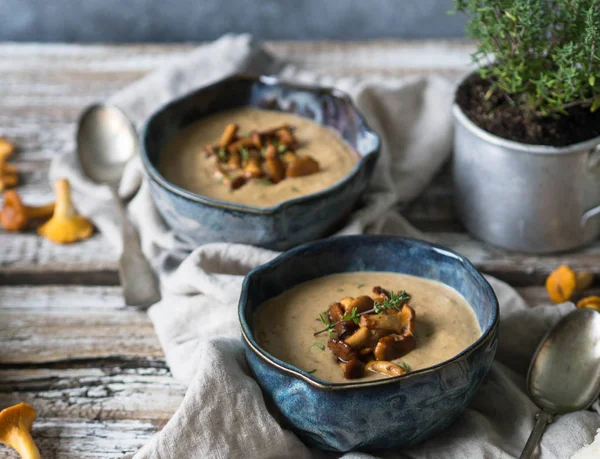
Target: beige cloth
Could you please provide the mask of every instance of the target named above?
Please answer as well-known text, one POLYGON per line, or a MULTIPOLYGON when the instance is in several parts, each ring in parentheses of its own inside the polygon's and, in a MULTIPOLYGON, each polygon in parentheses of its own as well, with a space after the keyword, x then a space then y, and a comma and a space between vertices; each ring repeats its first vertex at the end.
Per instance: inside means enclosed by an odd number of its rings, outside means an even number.
MULTIPOLYGON (((134 456, 138 459, 233 458, 256 459, 338 457, 305 447, 293 433, 280 427, 266 407, 257 383, 249 376, 239 338, 237 302, 243 276, 251 269, 273 258, 277 253, 245 245, 214 243, 195 248, 185 245, 157 214, 142 176, 140 162, 136 159, 129 165, 121 185, 122 196, 135 196, 129 207, 130 215, 140 230, 144 249, 160 274, 164 299, 148 310, 174 376, 189 387, 185 399, 165 428, 134 456)), ((335 86, 349 92, 374 128, 383 135, 383 150, 363 206, 341 232, 346 234, 365 232, 420 236, 395 210, 418 195, 449 156, 451 141, 451 103, 454 84, 438 76, 395 80, 374 77, 367 79, 333 79, 304 72, 272 58, 247 36, 228 36, 196 50, 176 66, 158 70, 113 96, 110 101, 121 107, 138 124, 165 101, 236 71, 277 74, 286 79, 335 86)), ((517 458, 531 429, 536 408, 524 392, 524 376, 534 348, 547 329, 574 306, 569 304, 529 309, 513 289, 497 280, 490 279, 500 300, 502 313, 498 358, 464 415, 451 428, 418 446, 376 456, 390 458, 517 458)), ((119 248, 118 224, 108 191, 87 181, 81 174, 73 153, 52 162, 51 177, 67 176, 80 196, 81 212, 90 215, 101 232, 119 248)), ((593 438, 594 431, 600 427, 600 415, 587 411, 560 417, 548 430, 541 443, 542 458, 566 458, 593 438)), ((372 458, 368 454, 348 453, 343 458, 372 458)))

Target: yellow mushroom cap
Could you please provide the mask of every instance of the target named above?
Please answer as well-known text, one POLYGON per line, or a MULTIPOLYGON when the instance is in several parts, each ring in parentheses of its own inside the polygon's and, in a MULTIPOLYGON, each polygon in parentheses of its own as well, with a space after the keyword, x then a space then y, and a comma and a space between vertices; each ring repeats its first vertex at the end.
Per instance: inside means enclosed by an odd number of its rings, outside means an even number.
POLYGON ((1 442, 14 449, 19 453, 22 459, 40 459, 40 454, 30 434, 31 429, 36 415, 35 409, 26 403, 20 403, 5 409, 0 412, 0 442, 1 442))
POLYGON ((93 225, 88 219, 77 214, 72 201, 70 185, 66 179, 58 179, 55 183, 56 204, 52 218, 38 229, 39 234, 56 243, 69 243, 90 237, 93 231, 93 225))
POLYGON ((554 270, 548 277, 546 280, 546 288, 551 300, 556 303, 561 303, 570 300, 577 287, 577 280, 575 272, 568 265, 561 265, 554 270))
POLYGON ((600 297, 598 296, 590 296, 583 298, 577 302, 577 308, 591 308, 600 311, 600 297))
POLYGON ((5 230, 12 231, 16 231, 24 228, 27 223, 27 217, 24 206, 18 194, 14 190, 10 190, 5 193, 4 205, 0 213, 0 223, 5 230))

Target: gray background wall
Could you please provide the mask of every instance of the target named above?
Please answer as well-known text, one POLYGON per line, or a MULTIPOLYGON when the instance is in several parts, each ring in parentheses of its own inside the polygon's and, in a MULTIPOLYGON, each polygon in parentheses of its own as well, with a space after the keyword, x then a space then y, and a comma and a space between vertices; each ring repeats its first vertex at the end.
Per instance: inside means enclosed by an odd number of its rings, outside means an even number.
POLYGON ((228 32, 249 32, 262 39, 365 39, 393 37, 416 38, 462 37, 465 18, 459 15, 450 16, 446 13, 452 8, 452 0, 195 0, 0 0, 0 40, 24 41, 139 42, 168 42, 210 40, 228 32))

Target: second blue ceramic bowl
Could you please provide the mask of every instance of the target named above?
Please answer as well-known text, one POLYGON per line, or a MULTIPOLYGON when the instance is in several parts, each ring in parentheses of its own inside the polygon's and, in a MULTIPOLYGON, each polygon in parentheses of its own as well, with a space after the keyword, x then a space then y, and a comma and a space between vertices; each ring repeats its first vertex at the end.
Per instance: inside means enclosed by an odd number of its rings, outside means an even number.
POLYGON ((142 158, 149 181, 152 196, 159 212, 180 237, 194 245, 210 242, 244 243, 276 250, 284 250, 329 234, 349 215, 357 200, 366 189, 379 153, 380 139, 366 124, 363 118, 346 94, 334 89, 287 84, 270 77, 233 76, 198 90, 168 104, 153 114, 147 122, 142 133, 142 158), (262 208, 220 201, 190 192, 166 180, 157 169, 161 149, 177 131, 201 117, 239 106, 249 106, 293 113, 334 129, 355 151, 359 160, 351 172, 339 182, 319 192, 285 201, 273 207, 262 208))
POLYGON ((283 421, 307 443, 324 449, 342 452, 353 450, 374 450, 403 447, 420 442, 449 425, 461 414, 491 366, 496 351, 499 314, 498 302, 490 285, 466 259, 451 250, 415 240, 382 236, 350 236, 332 238, 305 245, 287 252, 272 261, 250 272, 244 281, 239 306, 239 315, 248 363, 265 396, 275 405, 283 421), (253 314, 262 303, 300 283, 330 274, 355 271, 385 271, 409 274, 439 281, 453 288, 463 295, 475 312, 482 334, 478 340, 455 357, 432 367, 381 380, 340 384, 323 382, 316 377, 276 358, 260 347, 253 335, 253 314))

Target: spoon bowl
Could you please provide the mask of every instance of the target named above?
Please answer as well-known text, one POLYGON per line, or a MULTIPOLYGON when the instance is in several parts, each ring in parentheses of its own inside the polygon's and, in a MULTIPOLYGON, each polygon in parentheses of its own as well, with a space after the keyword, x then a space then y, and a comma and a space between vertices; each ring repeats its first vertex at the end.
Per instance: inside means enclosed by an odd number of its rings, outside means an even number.
POLYGON ((527 375, 527 390, 534 403, 543 410, 536 415, 536 423, 520 458, 526 459, 531 457, 546 427, 553 419, 555 415, 568 413, 588 408, 600 396, 600 313, 591 308, 581 308, 573 311, 560 320, 558 324, 550 330, 536 350, 527 375))
POLYGON ((588 408, 600 394, 600 313, 590 308, 582 308, 574 311, 563 318, 548 334, 535 353, 527 378, 527 386, 530 397, 539 407, 552 414, 563 414, 588 408))
POLYGON ((90 107, 81 115, 77 136, 78 153, 82 169, 87 176, 96 183, 105 183, 114 188, 118 186, 126 163, 134 156, 139 153, 139 141, 134 127, 127 117, 115 106, 97 104, 90 107))

